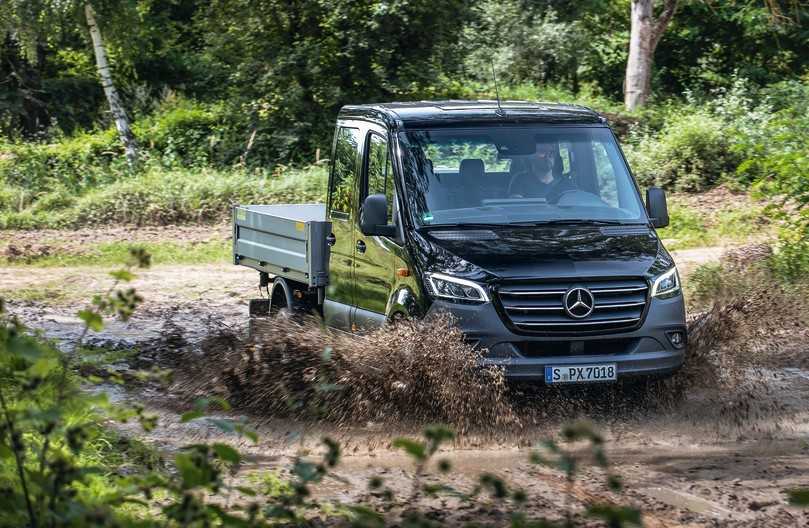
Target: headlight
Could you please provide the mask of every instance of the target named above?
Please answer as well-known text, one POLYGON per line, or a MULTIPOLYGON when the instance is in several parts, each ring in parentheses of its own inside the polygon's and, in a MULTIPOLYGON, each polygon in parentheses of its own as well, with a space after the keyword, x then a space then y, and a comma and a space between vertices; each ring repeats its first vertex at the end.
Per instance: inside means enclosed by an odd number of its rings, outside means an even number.
POLYGON ((652 288, 652 296, 655 297, 664 299, 673 297, 680 293, 681 289, 681 286, 676 267, 672 267, 672 268, 655 278, 652 288))
POLYGON ((426 275, 430 292, 433 296, 443 298, 471 302, 488 302, 489 298, 484 288, 475 282, 437 273, 427 273, 426 275))

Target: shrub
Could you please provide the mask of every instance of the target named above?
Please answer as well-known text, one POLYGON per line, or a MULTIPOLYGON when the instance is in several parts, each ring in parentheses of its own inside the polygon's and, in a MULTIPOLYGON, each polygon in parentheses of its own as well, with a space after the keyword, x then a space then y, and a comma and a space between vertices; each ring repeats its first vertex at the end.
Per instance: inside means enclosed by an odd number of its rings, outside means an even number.
POLYGON ((325 164, 299 169, 278 168, 274 173, 239 169, 223 171, 211 169, 164 169, 152 164, 141 173, 76 196, 62 187, 41 195, 40 200, 22 211, 0 212, 0 228, 12 228, 71 227, 104 223, 123 223, 159 225, 188 222, 215 222, 228 218, 233 204, 259 203, 264 204, 283 203, 322 202, 325 198, 327 171, 325 164))
POLYGON ((223 125, 222 110, 217 105, 205 105, 185 99, 172 99, 166 101, 151 115, 133 126, 135 135, 139 138, 143 148, 147 149, 151 156, 159 160, 162 165, 170 167, 185 166, 203 166, 217 160, 215 149, 221 141, 221 132, 223 125))
POLYGON ((74 191, 77 191, 114 180, 119 169, 126 165, 121 156, 122 149, 113 130, 91 134, 83 134, 55 143, 21 143, 4 145, 5 156, 0 159, 0 181, 4 181, 6 185, 19 186, 36 195, 49 190, 55 185, 62 185, 74 191))
MULTIPOLYGON (((32 193, 28 204, 41 193, 48 192, 57 184, 74 192, 81 192, 100 185, 105 185, 125 178, 132 173, 123 156, 123 150, 115 130, 111 128, 102 131, 78 133, 72 137, 51 143, 32 142, 3 144, 0 159, 0 182, 21 187, 32 193)), ((131 125, 139 143, 141 160, 144 164, 155 163, 167 168, 223 166, 239 159, 246 147, 247 133, 232 129, 233 125, 226 122, 222 105, 205 105, 182 99, 168 99, 153 114, 131 125)))
POLYGON ((224 172, 212 170, 188 171, 179 170, 173 171, 150 170, 139 176, 120 181, 81 197, 68 213, 68 224, 89 224, 110 222, 142 224, 165 224, 187 222, 206 222, 217 221, 229 217, 232 206, 236 204, 260 203, 264 204, 315 201, 324 201, 326 174, 325 167, 319 166, 307 169, 282 171, 274 175, 240 170, 224 172))
POLYGON ((738 155, 732 152, 725 125, 720 119, 704 111, 688 108, 672 116, 658 133, 642 137, 627 146, 626 153, 634 173, 642 186, 654 185, 681 191, 699 191, 706 190, 734 172, 739 160, 738 155))
POLYGON ((783 226, 780 231, 778 247, 773 259, 773 269, 777 276, 784 280, 792 282, 805 281, 809 278, 809 212, 805 208, 799 217, 783 226))
POLYGON ((674 240, 666 245, 671 249, 676 248, 705 246, 709 237, 707 228, 704 217, 689 207, 679 205, 675 202, 670 205, 670 224, 665 228, 660 230, 660 234, 665 240, 674 240))
POLYGON ((809 83, 783 83, 772 90, 778 94, 785 94, 789 105, 781 104, 780 109, 762 126, 757 134, 748 136, 745 141, 738 144, 737 149, 747 157, 736 170, 738 180, 754 182, 756 192, 773 197, 781 207, 781 212, 785 222, 779 234, 779 246, 774 265, 778 274, 789 280, 799 280, 809 275, 809 169, 809 151, 806 146, 809 135, 809 115, 806 111, 806 106, 809 102, 809 83))
POLYGON ((11 186, 0 186, 0 211, 9 210, 20 210, 26 203, 26 194, 25 190, 19 187, 11 186))

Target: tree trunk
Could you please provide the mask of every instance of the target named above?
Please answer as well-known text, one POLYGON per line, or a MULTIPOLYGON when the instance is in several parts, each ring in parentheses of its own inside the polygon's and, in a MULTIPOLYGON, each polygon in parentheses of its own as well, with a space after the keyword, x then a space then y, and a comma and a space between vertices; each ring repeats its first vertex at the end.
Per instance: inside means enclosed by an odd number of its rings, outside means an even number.
POLYGON ((137 162, 137 146, 134 135, 131 130, 128 118, 116 88, 113 81, 103 40, 95 18, 95 12, 91 4, 87 3, 85 7, 86 20, 93 44, 98 73, 120 138, 124 146, 127 160, 130 166, 134 166, 137 162))
POLYGON ((653 56, 658 43, 669 23, 676 7, 677 0, 664 0, 664 7, 659 17, 655 21, 654 12, 654 0, 631 0, 631 26, 629 56, 627 62, 624 92, 626 108, 631 111, 645 104, 650 94, 653 56))

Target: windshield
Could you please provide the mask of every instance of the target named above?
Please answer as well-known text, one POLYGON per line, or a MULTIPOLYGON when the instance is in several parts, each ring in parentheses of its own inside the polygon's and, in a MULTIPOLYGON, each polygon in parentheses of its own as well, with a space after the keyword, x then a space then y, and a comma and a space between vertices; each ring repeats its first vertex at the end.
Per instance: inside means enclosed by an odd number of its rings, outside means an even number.
POLYGON ((453 224, 509 224, 575 221, 630 223, 646 222, 641 200, 611 132, 603 127, 561 127, 548 125, 531 127, 488 127, 412 130, 400 133, 407 199, 418 226, 453 224))

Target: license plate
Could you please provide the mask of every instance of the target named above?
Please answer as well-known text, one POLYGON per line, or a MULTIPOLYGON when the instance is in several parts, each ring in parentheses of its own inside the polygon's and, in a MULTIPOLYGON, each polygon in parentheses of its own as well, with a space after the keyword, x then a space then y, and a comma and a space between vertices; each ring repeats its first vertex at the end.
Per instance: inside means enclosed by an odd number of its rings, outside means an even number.
POLYGON ((596 365, 551 366, 545 366, 545 382, 549 384, 560 383, 577 383, 588 382, 615 381, 617 378, 617 369, 615 364, 600 364, 596 365))

